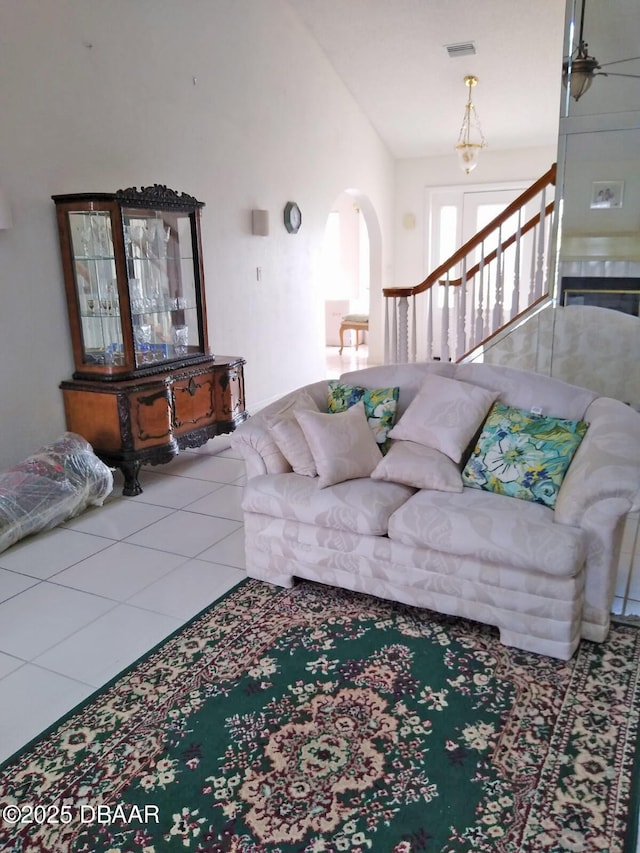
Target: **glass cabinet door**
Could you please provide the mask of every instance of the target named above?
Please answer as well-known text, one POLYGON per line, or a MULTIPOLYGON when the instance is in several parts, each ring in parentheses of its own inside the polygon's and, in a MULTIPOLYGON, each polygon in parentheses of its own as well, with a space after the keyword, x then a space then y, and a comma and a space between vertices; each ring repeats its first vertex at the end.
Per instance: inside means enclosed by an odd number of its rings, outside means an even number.
POLYGON ((88 365, 123 364, 123 334, 120 310, 111 218, 110 211, 92 210, 69 211, 69 225, 82 345, 82 361, 88 365))
POLYGON ((160 361, 199 354, 204 351, 200 329, 191 216, 186 212, 132 208, 123 207, 122 214, 129 295, 135 350, 135 362, 137 368, 160 361))

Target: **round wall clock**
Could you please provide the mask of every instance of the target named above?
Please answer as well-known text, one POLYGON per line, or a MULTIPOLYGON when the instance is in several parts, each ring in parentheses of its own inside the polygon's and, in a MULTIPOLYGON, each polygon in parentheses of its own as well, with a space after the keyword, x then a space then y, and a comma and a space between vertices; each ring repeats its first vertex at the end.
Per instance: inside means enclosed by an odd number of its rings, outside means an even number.
POLYGON ((301 225, 302 217, 299 206, 294 202, 289 202, 285 205, 284 212, 284 221, 285 227, 288 232, 293 234, 297 233, 301 225))

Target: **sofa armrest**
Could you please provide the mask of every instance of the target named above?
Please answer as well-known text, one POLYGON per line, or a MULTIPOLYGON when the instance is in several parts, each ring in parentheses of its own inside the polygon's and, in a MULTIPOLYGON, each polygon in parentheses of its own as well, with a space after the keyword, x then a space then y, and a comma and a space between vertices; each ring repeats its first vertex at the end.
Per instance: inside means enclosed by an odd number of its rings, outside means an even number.
POLYGON ((248 479, 262 474, 291 473, 291 467, 275 443, 267 426, 267 419, 276 414, 305 390, 311 395, 322 411, 326 411, 328 387, 326 379, 292 391, 260 410, 237 428, 230 436, 231 446, 241 454, 245 462, 248 479))
POLYGON ((278 448, 263 424, 253 424, 251 418, 237 428, 231 439, 231 446, 241 454, 246 466, 247 479, 267 473, 286 473, 292 471, 291 467, 278 448))
POLYGON ((584 516, 595 504, 615 497, 620 516, 640 508, 640 414, 622 402, 607 398, 597 398, 588 406, 584 419, 590 424, 587 432, 568 470, 559 492, 555 510, 555 521, 580 527, 584 516))

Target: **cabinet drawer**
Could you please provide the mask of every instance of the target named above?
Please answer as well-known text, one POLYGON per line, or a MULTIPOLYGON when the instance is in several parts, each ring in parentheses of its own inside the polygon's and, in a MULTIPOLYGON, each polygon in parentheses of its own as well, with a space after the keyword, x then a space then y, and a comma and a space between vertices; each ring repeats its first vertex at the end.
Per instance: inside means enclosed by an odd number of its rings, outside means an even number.
POLYGON ((130 438, 133 448, 137 449, 162 443, 167 442, 171 439, 170 400, 170 392, 166 384, 128 394, 126 398, 129 411, 129 418, 131 433, 130 438))
POLYGON ((194 374, 189 377, 176 380, 173 384, 173 408, 172 417, 174 434, 178 435, 213 423, 216 419, 215 396, 215 384, 213 371, 205 373, 194 374))

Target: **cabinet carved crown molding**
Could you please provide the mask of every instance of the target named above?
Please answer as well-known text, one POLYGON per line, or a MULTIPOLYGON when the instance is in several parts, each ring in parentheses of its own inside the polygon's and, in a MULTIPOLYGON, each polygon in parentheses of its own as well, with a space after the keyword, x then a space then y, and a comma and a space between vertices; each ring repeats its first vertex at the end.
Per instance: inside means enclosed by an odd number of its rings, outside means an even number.
POLYGON ((142 207, 148 204, 168 208, 184 209, 191 207, 203 207, 204 203, 194 197, 183 192, 179 193, 163 184, 155 184, 150 186, 138 188, 134 187, 118 190, 115 194, 116 199, 123 204, 128 204, 142 207))

